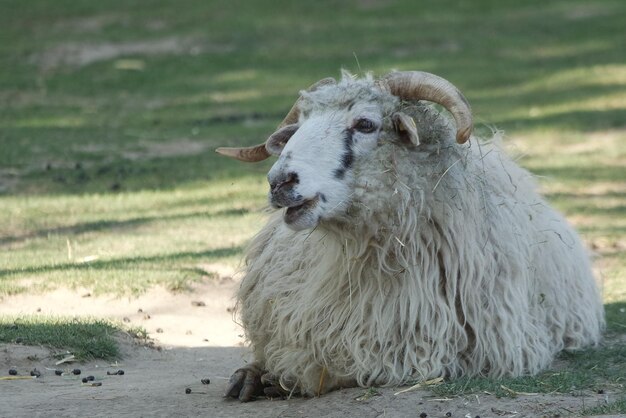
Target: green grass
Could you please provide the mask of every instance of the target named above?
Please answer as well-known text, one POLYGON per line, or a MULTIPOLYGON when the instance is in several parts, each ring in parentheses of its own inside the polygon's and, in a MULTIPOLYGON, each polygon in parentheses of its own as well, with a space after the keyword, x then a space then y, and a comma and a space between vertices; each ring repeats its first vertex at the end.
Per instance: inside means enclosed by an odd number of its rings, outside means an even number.
POLYGON ((10 257, 0 256, 0 293, 10 294, 26 290, 44 290, 59 286, 86 287, 97 293, 140 293, 148 287, 159 284, 165 286, 182 280, 190 283, 212 273, 205 266, 215 261, 235 266, 250 231, 263 220, 260 210, 263 206, 261 179, 247 179, 247 182, 215 182, 210 190, 184 189, 173 192, 149 191, 108 195, 59 196, 39 195, 27 197, 7 197, 2 200, 9 203, 11 210, 0 215, 8 230, 0 239, 0 244, 10 249, 10 257))
MULTIPOLYGON (((114 338, 115 334, 120 332, 120 328, 107 321, 96 319, 81 319, 57 318, 34 316, 22 316, 18 317, 0 316, 0 342, 10 342, 27 345, 41 345, 49 348, 63 356, 69 351, 80 361, 95 359, 113 360, 120 357, 118 345, 114 338)), ((135 332, 138 336, 141 332, 135 332)))
POLYGON ((580 415, 583 416, 608 415, 613 415, 623 413, 626 411, 626 397, 623 397, 618 400, 614 402, 608 403, 604 405, 592 407, 585 408, 580 411, 580 415))
POLYGON ((626 300, 626 286, 618 282, 626 275, 626 117, 626 58, 615 35, 626 23, 626 7, 619 1, 492 2, 485 0, 466 5, 452 1, 420 3, 401 0, 382 3, 324 1, 301 5, 263 1, 251 3, 186 1, 175 7, 165 1, 95 3, 87 1, 60 2, 1 0, 0 11, 0 249, 0 295, 60 286, 87 287, 98 293, 138 293, 153 285, 183 287, 202 277, 207 263, 236 265, 247 240, 262 223, 266 189, 264 177, 270 162, 249 166, 218 157, 212 150, 220 145, 257 143, 266 137, 292 103, 298 90, 327 75, 338 76, 340 67, 361 74, 369 69, 380 75, 393 68, 430 70, 451 80, 463 90, 473 106, 480 133, 494 125, 506 131, 509 146, 536 175, 552 202, 572 219, 590 243, 598 243, 607 301, 626 300))
MULTIPOLYGON (((623 318, 615 307, 626 300, 626 61, 621 34, 626 26, 626 4, 619 0, 491 1, 344 1, 325 0, 305 3, 263 0, 255 2, 186 0, 175 4, 164 0, 94 2, 90 1, 0 0, 0 295, 48 290, 59 286, 87 288, 91 293, 138 294, 155 285, 178 291, 213 275, 214 264, 237 266, 245 244, 263 222, 266 188, 264 177, 271 162, 246 165, 218 157, 212 150, 218 146, 256 144, 267 137, 293 102, 298 91, 320 78, 339 75, 340 67, 361 75, 368 70, 380 75, 392 69, 419 69, 439 74, 459 86, 472 105, 479 133, 496 126, 506 132, 505 144, 536 177, 547 198, 568 217, 597 255, 595 263, 608 311, 609 335, 623 335, 623 318)), ((568 358, 562 371, 518 383, 526 391, 584 386, 590 387, 611 381, 610 364, 624 354, 609 346, 568 358), (589 382, 580 375, 586 366, 594 369, 589 382), (594 358, 603 360, 593 368, 594 358)), ((480 389, 480 383, 459 381, 451 393, 480 389)))

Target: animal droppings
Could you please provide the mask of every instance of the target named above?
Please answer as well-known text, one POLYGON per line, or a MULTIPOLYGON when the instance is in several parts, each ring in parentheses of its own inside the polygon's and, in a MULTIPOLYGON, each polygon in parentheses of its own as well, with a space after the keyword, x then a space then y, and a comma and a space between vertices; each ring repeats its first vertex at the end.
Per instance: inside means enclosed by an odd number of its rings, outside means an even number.
POLYGON ((82 378, 82 383, 87 383, 88 381, 89 380, 85 377, 86 378, 82 378))
POLYGON ((210 383, 210 379, 206 378, 207 379, 201 379, 201 383, 205 385, 211 384, 210 383))
POLYGON ((73 369, 72 372, 72 374, 76 375, 80 375, 81 374, 81 370, 79 369, 73 369))
POLYGON ((185 391, 186 394, 191 394, 192 392, 192 390, 190 388, 186 388, 185 391))
POLYGON ((14 376, 18 374, 17 370, 15 369, 9 369, 9 375, 10 375, 14 376))
POLYGON ((30 376, 33 376, 39 378, 37 377, 41 377, 41 372, 35 368, 34 370, 30 371, 30 376))
POLYGON ((56 370, 54 371, 55 375, 60 376, 64 373, 63 372, 62 370, 56 370))
POLYGON ((427 413, 423 413, 423 412, 419 414, 420 418, 425 418, 427 417, 427 413))

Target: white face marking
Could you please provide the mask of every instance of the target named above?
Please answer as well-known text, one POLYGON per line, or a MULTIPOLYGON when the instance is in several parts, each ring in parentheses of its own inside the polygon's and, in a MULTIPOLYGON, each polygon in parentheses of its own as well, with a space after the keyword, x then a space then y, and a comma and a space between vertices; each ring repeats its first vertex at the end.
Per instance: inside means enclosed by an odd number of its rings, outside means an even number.
POLYGON ((353 168, 356 161, 376 148, 382 123, 382 112, 376 103, 357 103, 350 108, 336 109, 313 112, 306 117, 301 116, 300 127, 288 141, 268 175, 271 188, 270 195, 270 203, 275 207, 286 207, 284 218, 287 225, 296 230, 315 227, 322 219, 331 219, 345 212, 350 205, 354 177, 353 168))

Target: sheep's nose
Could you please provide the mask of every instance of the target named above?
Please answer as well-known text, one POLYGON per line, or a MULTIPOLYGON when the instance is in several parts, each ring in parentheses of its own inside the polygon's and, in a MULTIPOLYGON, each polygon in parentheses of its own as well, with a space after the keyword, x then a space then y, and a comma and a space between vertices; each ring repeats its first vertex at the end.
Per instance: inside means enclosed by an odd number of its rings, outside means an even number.
POLYGON ((299 179, 297 174, 293 172, 287 173, 282 173, 274 178, 269 180, 272 195, 278 193, 282 189, 286 189, 294 186, 299 183, 299 179))

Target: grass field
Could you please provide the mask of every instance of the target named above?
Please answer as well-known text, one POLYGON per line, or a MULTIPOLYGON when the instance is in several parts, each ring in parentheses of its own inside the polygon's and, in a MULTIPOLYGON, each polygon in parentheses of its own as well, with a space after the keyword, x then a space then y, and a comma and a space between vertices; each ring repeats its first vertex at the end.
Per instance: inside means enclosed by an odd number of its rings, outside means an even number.
POLYGON ((506 145, 535 175, 550 201, 574 223, 596 255, 596 267, 603 286, 603 296, 611 311, 610 330, 617 335, 626 331, 623 309, 626 305, 626 54, 623 43, 626 21, 626 3, 620 0, 504 1, 322 1, 302 3, 282 1, 140 1, 0 0, 0 295, 41 291, 60 286, 85 288, 97 293, 136 294, 158 284, 179 291, 208 273, 203 266, 213 262, 236 266, 246 243, 264 220, 267 163, 245 165, 217 157, 213 150, 216 146, 257 143, 265 139, 294 101, 298 90, 323 77, 338 76, 342 67, 360 75, 369 70, 380 75, 392 69, 420 69, 441 75, 460 87, 472 104, 478 132, 487 133, 495 126, 507 133, 506 145))

